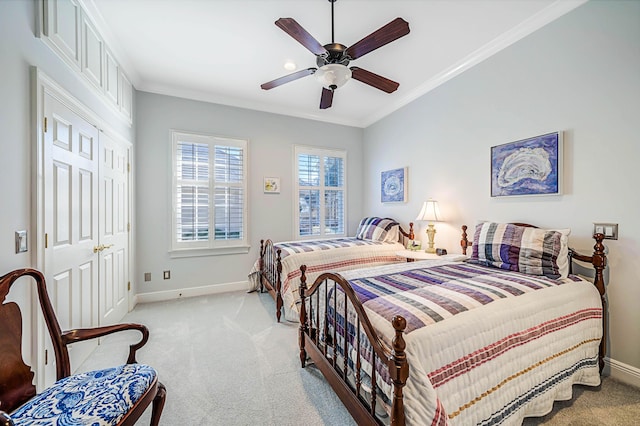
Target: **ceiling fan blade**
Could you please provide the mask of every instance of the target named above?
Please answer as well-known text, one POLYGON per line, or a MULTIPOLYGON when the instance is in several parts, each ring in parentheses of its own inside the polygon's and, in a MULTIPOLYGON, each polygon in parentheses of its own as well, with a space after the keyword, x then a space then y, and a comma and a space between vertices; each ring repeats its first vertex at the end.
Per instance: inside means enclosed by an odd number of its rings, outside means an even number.
POLYGON ((315 73, 317 69, 315 68, 307 68, 309 69, 304 69, 282 77, 276 79, 269 82, 265 83, 260 86, 262 89, 267 90, 277 87, 281 85, 315 73))
POLYGON ((400 84, 369 71, 358 67, 351 67, 350 69, 352 72, 352 78, 359 81, 378 89, 383 91, 387 93, 391 93, 397 90, 400 84))
POLYGON ((331 107, 332 106, 332 102, 334 91, 323 87, 322 92, 320 104, 320 109, 326 109, 331 107))
POLYGON ((345 53, 352 59, 356 59, 372 51, 408 34, 410 31, 408 22, 407 22, 401 18, 397 18, 346 49, 345 53))
POLYGON ((296 40, 311 52, 318 56, 324 56, 328 55, 328 51, 311 35, 299 24, 292 18, 281 18, 274 22, 276 25, 296 40))

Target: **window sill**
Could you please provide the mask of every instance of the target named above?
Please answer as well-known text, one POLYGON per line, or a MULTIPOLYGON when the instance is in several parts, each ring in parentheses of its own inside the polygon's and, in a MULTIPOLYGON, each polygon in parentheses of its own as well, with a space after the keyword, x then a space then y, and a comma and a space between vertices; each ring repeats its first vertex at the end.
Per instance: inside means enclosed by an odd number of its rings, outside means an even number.
POLYGON ((182 249, 175 249, 169 251, 170 258, 204 257, 209 256, 229 255, 238 254, 245 254, 249 252, 251 246, 235 246, 233 247, 207 248, 188 249, 190 248, 182 249))

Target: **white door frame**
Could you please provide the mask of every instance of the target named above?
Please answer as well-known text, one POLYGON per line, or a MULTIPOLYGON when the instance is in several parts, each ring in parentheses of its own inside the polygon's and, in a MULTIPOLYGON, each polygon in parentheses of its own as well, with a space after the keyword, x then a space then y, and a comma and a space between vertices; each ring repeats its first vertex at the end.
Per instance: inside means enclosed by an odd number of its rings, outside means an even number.
MULTIPOLYGON (((45 95, 52 96, 85 120, 106 133, 114 140, 125 145, 130 154, 132 153, 132 144, 117 132, 106 122, 43 72, 36 67, 31 67, 31 91, 32 149, 32 238, 33 243, 32 264, 39 270, 46 274, 45 267, 45 229, 44 192, 44 103, 45 95)), ((44 386, 44 374, 37 374, 44 371, 45 366, 44 339, 48 335, 40 309, 38 298, 35 286, 32 286, 31 295, 32 345, 31 359, 36 372, 36 386, 39 392, 44 386)), ((128 214, 130 222, 132 217, 132 178, 128 180, 129 190, 129 201, 128 214)), ((131 269, 133 254, 131 232, 129 232, 129 277, 133 277, 131 269)), ((127 293, 129 310, 133 308, 132 291, 127 293)))

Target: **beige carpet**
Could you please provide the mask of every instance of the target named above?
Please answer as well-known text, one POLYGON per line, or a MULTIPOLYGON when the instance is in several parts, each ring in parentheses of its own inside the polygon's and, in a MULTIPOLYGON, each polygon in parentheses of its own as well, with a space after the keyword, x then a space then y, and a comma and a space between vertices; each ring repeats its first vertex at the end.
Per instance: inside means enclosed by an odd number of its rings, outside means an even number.
MULTIPOLYGON (((150 330, 150 341, 139 353, 138 361, 154 366, 158 371, 160 379, 167 387, 167 401, 161 420, 162 425, 333 425, 356 425, 349 414, 319 372, 313 368, 301 369, 297 350, 297 324, 275 322, 273 301, 268 294, 237 292, 210 296, 139 305, 122 321, 144 323, 150 330)), ((619 426, 640 424, 640 391, 606 378, 600 388, 575 386, 573 400, 555 403, 553 412, 542 418, 527 419, 524 425, 604 425, 619 426)), ((134 331, 108 337, 79 369, 84 371, 116 365, 126 361, 128 346, 138 336, 134 331)), ((149 424, 148 411, 138 424, 149 424)))

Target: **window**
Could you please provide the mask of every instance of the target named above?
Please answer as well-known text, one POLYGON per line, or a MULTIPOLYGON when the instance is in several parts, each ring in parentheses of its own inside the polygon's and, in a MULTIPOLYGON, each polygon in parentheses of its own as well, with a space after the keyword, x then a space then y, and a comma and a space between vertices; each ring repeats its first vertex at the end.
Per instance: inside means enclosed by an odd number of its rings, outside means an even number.
POLYGON ((346 151, 340 150, 329 150, 295 146, 296 174, 296 189, 298 205, 296 220, 297 237, 318 237, 345 236, 346 170, 346 151))
POLYGON ((173 171, 172 250, 197 249, 223 253, 244 253, 248 251, 247 222, 247 141, 186 133, 173 132, 172 137, 173 171))

